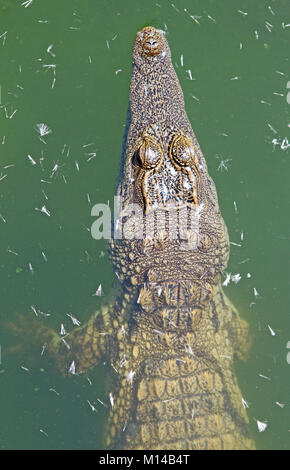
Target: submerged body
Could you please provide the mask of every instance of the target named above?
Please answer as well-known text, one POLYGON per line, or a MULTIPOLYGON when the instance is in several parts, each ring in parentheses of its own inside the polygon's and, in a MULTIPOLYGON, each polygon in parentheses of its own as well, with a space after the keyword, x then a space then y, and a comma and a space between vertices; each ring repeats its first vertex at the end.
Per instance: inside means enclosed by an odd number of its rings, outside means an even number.
POLYGON ((38 325, 38 337, 47 342, 47 349, 59 368, 66 373, 84 373, 104 359, 112 365, 113 381, 108 398, 110 408, 104 446, 115 449, 254 449, 254 444, 249 435, 248 420, 233 367, 234 354, 244 356, 248 345, 248 327, 223 292, 220 283, 221 272, 225 269, 229 254, 229 242, 226 228, 220 213, 214 184, 208 174, 206 163, 185 112, 183 94, 171 62, 170 50, 163 32, 149 26, 137 34, 133 52, 133 67, 127 128, 124 147, 122 172, 118 192, 121 202, 122 235, 110 241, 110 256, 121 285, 120 292, 112 305, 104 307, 92 317, 88 324, 73 331, 63 343, 58 335, 42 325, 38 325))

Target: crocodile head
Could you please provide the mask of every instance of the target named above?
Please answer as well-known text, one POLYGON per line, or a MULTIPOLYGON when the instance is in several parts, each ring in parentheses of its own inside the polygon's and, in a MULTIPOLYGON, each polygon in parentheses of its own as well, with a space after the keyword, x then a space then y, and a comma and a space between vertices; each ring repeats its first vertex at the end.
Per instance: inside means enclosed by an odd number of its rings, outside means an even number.
POLYGON ((139 285, 145 282, 160 282, 168 280, 180 281, 186 279, 207 279, 212 283, 216 282, 227 263, 229 248, 227 231, 219 210, 215 186, 208 173, 206 163, 185 111, 183 94, 176 74, 171 61, 171 53, 164 32, 151 27, 146 27, 137 34, 133 49, 133 68, 131 82, 127 130, 125 134, 123 153, 123 163, 118 193, 122 207, 121 216, 123 229, 122 240, 112 242, 113 262, 121 279, 128 277, 132 282, 139 285))
POLYGON ((194 140, 189 123, 184 117, 184 108, 183 95, 171 63, 171 53, 163 32, 151 27, 147 27, 137 34, 133 50, 133 72, 131 84, 130 106, 132 117, 128 138, 125 177, 126 201, 139 203, 146 213, 158 208, 197 206, 201 202, 199 197, 200 177, 200 164, 197 151, 194 146, 194 140))

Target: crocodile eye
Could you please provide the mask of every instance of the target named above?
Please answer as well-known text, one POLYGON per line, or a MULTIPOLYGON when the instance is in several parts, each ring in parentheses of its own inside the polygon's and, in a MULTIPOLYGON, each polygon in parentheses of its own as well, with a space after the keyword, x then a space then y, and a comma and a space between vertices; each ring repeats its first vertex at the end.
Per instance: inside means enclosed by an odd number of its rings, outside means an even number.
POLYGON ((180 166, 188 166, 193 161, 194 155, 194 148, 190 140, 186 136, 182 135, 179 135, 174 137, 169 150, 171 157, 174 161, 176 163, 180 166))
POLYGON ((162 160, 163 154, 162 150, 160 146, 152 137, 148 136, 143 136, 142 139, 143 141, 139 149, 138 156, 142 168, 147 169, 152 169, 156 167, 162 160))

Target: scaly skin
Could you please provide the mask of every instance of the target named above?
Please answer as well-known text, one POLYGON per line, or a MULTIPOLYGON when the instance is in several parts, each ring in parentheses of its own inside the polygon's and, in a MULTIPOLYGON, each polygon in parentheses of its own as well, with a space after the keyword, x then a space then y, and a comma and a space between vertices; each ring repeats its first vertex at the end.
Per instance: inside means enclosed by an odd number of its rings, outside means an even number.
POLYGON ((171 53, 163 32, 149 26, 137 34, 133 50, 133 67, 127 128, 124 143, 120 181, 118 192, 121 202, 120 221, 124 222, 122 237, 110 241, 110 255, 117 275, 121 282, 121 288, 115 302, 94 315, 86 326, 73 331, 63 342, 56 333, 39 324, 34 329, 62 372, 84 373, 105 358, 112 366, 113 382, 108 401, 110 409, 106 430, 105 447, 116 449, 254 449, 254 444, 249 435, 248 420, 233 367, 234 354, 242 357, 246 354, 249 342, 247 325, 224 294, 220 284, 220 276, 228 261, 229 245, 227 230, 220 213, 214 184, 208 174, 206 163, 185 112, 183 94, 171 62, 171 53), (135 212, 130 209, 130 204, 135 204, 135 212))

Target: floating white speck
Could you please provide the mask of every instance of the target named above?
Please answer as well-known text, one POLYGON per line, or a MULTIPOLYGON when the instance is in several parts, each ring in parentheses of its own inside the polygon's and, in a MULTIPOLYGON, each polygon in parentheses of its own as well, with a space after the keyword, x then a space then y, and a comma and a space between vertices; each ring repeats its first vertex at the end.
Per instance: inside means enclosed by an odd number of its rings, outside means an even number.
POLYGON ((75 366, 75 361, 72 361, 72 362, 69 368, 69 373, 72 373, 70 374, 75 375, 76 371, 75 366))
POLYGON ((191 80, 193 80, 191 70, 189 69, 185 71, 188 73, 190 81, 191 80))
POLYGON ((281 149, 284 150, 288 149, 289 146, 290 148, 290 145, 287 138, 285 137, 282 142, 281 145, 281 149))
POLYGON ((183 68, 183 54, 181 54, 180 59, 180 63, 183 68))
POLYGON ((6 41, 6 37, 8 32, 7 30, 6 32, 2 33, 0 37, 0 40, 3 36, 3 43, 2 43, 4 47, 6 41))
POLYGON ((272 9, 271 6, 268 6, 268 8, 272 15, 275 15, 275 13, 272 9))
POLYGON ((33 275, 34 271, 33 267, 31 263, 29 263, 28 267, 29 265, 29 269, 33 275))
POLYGON ((258 39, 259 39, 259 36, 258 31, 255 30, 254 32, 255 34, 255 38, 258 39))
POLYGON ((238 273, 236 274, 231 276, 232 283, 233 281, 236 285, 242 278, 241 275, 238 273))
POLYGON ((114 399, 112 394, 110 391, 109 395, 110 403, 113 410, 114 404, 114 399))
POLYGON ((25 7, 26 8, 30 6, 32 4, 33 0, 28 0, 24 1, 21 5, 25 7))
POLYGON ((47 53, 48 53, 54 57, 55 57, 55 55, 52 51, 53 45, 54 44, 49 45, 47 49, 47 53))
POLYGON ((21 366, 21 369, 27 372, 29 372, 29 369, 23 366, 21 366))
POLYGON ((268 425, 267 423, 259 421, 260 420, 256 420, 258 428, 259 433, 260 432, 264 432, 266 429, 268 425))
POLYGON ((66 333, 67 333, 63 324, 61 324, 60 333, 60 335, 66 335, 66 333))
POLYGON ((224 273, 226 274, 226 278, 224 282, 221 284, 224 286, 228 286, 231 280, 231 273, 224 273))
POLYGON ((271 378, 262 374, 258 374, 259 376, 260 377, 266 380, 271 380, 271 378))
MULTIPOLYGON (((47 437, 48 437, 48 434, 42 429, 38 430, 47 437)), ((32 2, 32 0, 30 0, 30 5, 32 2)), ((26 3, 28 3, 27 1, 26 3)), ((27 6, 29 6, 28 4, 27 6)))
POLYGON ((87 400, 87 404, 88 403, 90 407, 93 412, 97 412, 97 409, 91 404, 89 400, 87 400))
POLYGON ((270 129, 273 133, 277 134, 277 131, 270 125, 272 124, 267 123, 269 124, 267 124, 270 129))
POLYGON ((71 349, 69 344, 68 344, 64 338, 61 339, 63 343, 66 347, 69 351, 71 349))
POLYGON ((276 334, 274 330, 272 329, 270 325, 268 325, 268 328, 272 336, 275 336, 276 334))
POLYGON ((249 404, 248 403, 243 397, 242 399, 242 404, 244 407, 245 408, 249 408, 249 404))
POLYGON ((122 72, 122 69, 118 69, 115 71, 115 75, 117 75, 122 72))
POLYGON ((51 214, 49 210, 47 209, 45 205, 43 205, 41 209, 37 208, 34 209, 43 213, 48 216, 51 216, 51 214))
POLYGON ((122 325, 121 328, 121 332, 123 335, 124 337, 127 333, 124 326, 125 325, 122 325))
POLYGON ((102 296, 103 294, 102 288, 101 284, 100 284, 97 290, 93 295, 94 296, 102 296))
POLYGON ((32 156, 28 154, 27 156, 32 165, 36 165, 36 164, 35 160, 31 157, 32 156))
POLYGON ((242 15, 245 16, 249 15, 248 14, 248 13, 240 10, 237 11, 242 15))
POLYGON ((275 404, 277 404, 280 408, 284 408, 285 406, 285 404, 281 403, 276 401, 275 404))
POLYGON ((17 109, 13 111, 9 118, 9 119, 13 119, 12 118, 15 114, 17 111, 17 109))
POLYGON ((200 24, 198 20, 199 18, 200 20, 201 16, 198 16, 190 15, 190 17, 196 24, 200 24))
POLYGON ((209 19, 215 23, 216 23, 216 20, 212 17, 209 15, 207 15, 209 19))
POLYGON ((67 314, 68 317, 71 318, 72 321, 74 325, 80 326, 81 324, 81 322, 76 318, 70 314, 67 314))
POLYGON ((130 370, 126 377, 127 381, 131 384, 133 383, 134 375, 135 377, 135 372, 131 370, 130 370))
POLYGON ((38 316, 38 313, 34 305, 32 305, 31 308, 35 315, 38 316))
POLYGON ((75 161, 75 166, 76 164, 77 171, 79 171, 79 165, 77 161, 75 161))
POLYGON ((37 125, 36 123, 35 130, 41 135, 39 136, 44 136, 49 134, 53 132, 52 131, 45 123, 38 123, 37 125))
POLYGON ((107 408, 107 405, 102 402, 98 397, 97 400, 97 401, 105 407, 107 408))
POLYGON ((259 296, 259 294, 257 290, 256 289, 256 288, 253 289, 255 297, 259 296))
POLYGON ((251 278, 251 274, 249 273, 247 273, 246 277, 249 278, 251 278))
POLYGON ((236 201, 234 201, 233 205, 234 203, 234 209, 236 214, 238 212, 237 205, 236 201))

